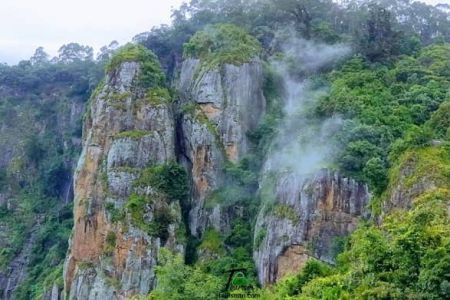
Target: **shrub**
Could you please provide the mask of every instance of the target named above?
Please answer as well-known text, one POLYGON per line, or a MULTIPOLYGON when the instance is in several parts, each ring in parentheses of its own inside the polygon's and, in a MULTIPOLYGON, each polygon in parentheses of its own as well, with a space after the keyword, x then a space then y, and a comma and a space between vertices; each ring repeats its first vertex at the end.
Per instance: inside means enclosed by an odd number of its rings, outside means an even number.
POLYGON ((260 229, 257 233, 255 238, 255 242, 254 245, 255 249, 258 249, 261 245, 267 234, 267 230, 265 229, 260 229))
POLYGON ((160 237, 164 242, 168 237, 168 233, 169 225, 174 222, 174 218, 170 209, 163 199, 152 199, 148 196, 133 194, 129 198, 126 206, 131 216, 131 220, 134 225, 151 236, 160 237), (151 222, 147 221, 146 214, 151 211, 153 217, 151 222))
POLYGON ((437 111, 432 115, 430 120, 428 124, 435 134, 437 138, 444 138, 450 140, 450 101, 447 101, 442 103, 437 111))
POLYGON ((115 139, 128 138, 136 140, 138 140, 148 135, 152 134, 152 132, 141 130, 130 130, 132 131, 127 131, 121 132, 115 135, 114 137, 115 139))
POLYGON ((208 250, 206 251, 211 252, 217 254, 223 254, 223 241, 221 236, 219 232, 213 229, 208 229, 204 234, 202 242, 199 247, 199 249, 208 250))
POLYGON ((113 56, 105 68, 108 73, 118 68, 123 62, 137 62, 141 63, 141 69, 139 77, 139 82, 142 87, 150 88, 162 86, 165 84, 165 76, 162 70, 158 59, 155 54, 141 45, 136 45, 130 43, 119 49, 113 56))
POLYGON ((282 204, 276 204, 273 213, 276 217, 283 219, 286 219, 290 221, 294 224, 298 224, 300 220, 300 219, 294 208, 288 205, 282 204))
POLYGON ((107 203, 105 206, 105 208, 110 215, 111 219, 112 222, 114 223, 123 221, 125 218, 125 211, 122 209, 116 209, 113 203, 107 203))
POLYGON ((112 255, 116 246, 116 242, 117 238, 115 232, 111 231, 110 230, 107 234, 105 241, 104 251, 105 255, 112 255))
POLYGON ((159 87, 155 87, 149 89, 146 94, 146 99, 149 103, 153 105, 157 105, 166 104, 171 102, 171 96, 169 90, 166 88, 159 87))
POLYGON ((188 194, 187 174, 183 167, 175 162, 170 162, 156 166, 144 169, 140 176, 135 182, 136 186, 149 186, 166 195, 170 200, 183 202, 186 198, 188 194))
POLYGON ((7 173, 5 169, 4 168, 0 168, 0 192, 1 192, 6 188, 7 184, 7 173))
POLYGON ((212 68, 224 64, 232 64, 239 65, 248 62, 259 55, 261 51, 261 46, 257 40, 242 29, 232 24, 218 24, 206 27, 203 31, 199 31, 192 37, 188 43, 184 44, 184 56, 202 59, 204 65, 212 68))
POLYGON ((156 269, 156 274, 158 278, 158 284, 147 299, 150 300, 160 300, 171 299, 175 300, 194 299, 217 299, 219 291, 222 288, 223 282, 220 278, 204 272, 197 267, 188 266, 184 264, 182 256, 172 254, 169 250, 162 248, 158 256, 158 265, 156 269))
POLYGON ((387 172, 386 163, 379 157, 375 157, 368 160, 363 170, 363 173, 366 180, 370 185, 370 186, 375 193, 378 194, 382 193, 385 189, 387 185, 387 172))

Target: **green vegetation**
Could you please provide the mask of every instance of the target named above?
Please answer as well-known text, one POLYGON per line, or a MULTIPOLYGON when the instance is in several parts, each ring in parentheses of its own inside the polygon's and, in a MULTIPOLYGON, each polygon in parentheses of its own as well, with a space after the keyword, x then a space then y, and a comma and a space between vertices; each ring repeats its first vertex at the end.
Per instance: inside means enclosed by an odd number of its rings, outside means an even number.
POLYGON ((187 175, 183 167, 175 162, 168 162, 160 165, 144 169, 141 173, 139 178, 135 181, 135 185, 144 187, 149 186, 166 196, 171 201, 178 201, 181 203, 186 200, 188 194, 187 175))
POLYGON ((192 37, 188 43, 184 44, 184 57, 200 58, 207 70, 224 64, 232 64, 239 65, 248 62, 252 59, 259 56, 261 52, 261 47, 258 41, 241 28, 231 24, 218 24, 209 26, 203 30, 198 32, 192 37))
POLYGON ((261 245, 265 238, 267 234, 267 230, 263 229, 260 229, 256 234, 254 247, 256 248, 254 249, 258 249, 261 245))
POLYGON ((449 189, 440 189, 427 192, 415 200, 413 209, 409 211, 397 211, 386 218, 381 226, 363 224, 352 236, 344 251, 338 258, 338 263, 336 267, 332 268, 316 261, 309 261, 306 267, 299 275, 287 278, 270 290, 262 291, 268 299, 285 299, 290 296, 294 299, 445 299, 450 295, 448 269, 450 263, 449 242, 450 233, 449 220, 446 210, 450 193, 449 189))
MULTIPOLYGON (((106 84, 104 79, 100 81, 94 90, 91 94, 90 99, 94 99, 100 95, 100 94, 103 90, 106 84)), ((90 109, 89 107, 88 109, 90 109)))
MULTIPOLYGON (((151 187, 154 191, 148 195, 143 195, 136 193, 132 194, 127 201, 126 208, 131 217, 133 224, 150 235, 160 237, 165 241, 168 237, 168 226, 176 220, 169 203, 178 202, 181 206, 186 202, 188 193, 187 178, 187 174, 183 167, 174 162, 164 164, 144 169, 136 180, 135 183, 136 188, 142 188, 151 187), (147 220, 150 211, 152 216, 152 221, 147 220)), ((108 208, 111 213, 112 218, 121 220, 123 217, 123 212, 118 211, 112 207, 108 208)))
POLYGON ((120 222, 124 221, 125 217, 125 211, 122 209, 117 209, 113 203, 106 203, 105 207, 106 211, 110 214, 111 220, 113 223, 120 222))
POLYGON ((298 224, 299 220, 299 217, 296 212, 294 208, 288 205, 280 204, 276 204, 274 208, 273 213, 276 217, 284 219, 288 219, 290 221, 294 224, 298 224))
POLYGON ((330 78, 332 83, 330 95, 322 99, 317 109, 318 115, 327 116, 339 113, 346 119, 343 130, 336 138, 338 144, 344 149, 337 159, 339 168, 352 177, 369 182, 372 188, 379 195, 386 189, 388 169, 405 150, 430 144, 433 137, 439 139, 445 138, 447 121, 446 102, 449 96, 450 80, 444 69, 449 64, 450 45, 443 45, 435 45, 425 48, 415 56, 404 57, 391 66, 371 65, 358 58, 352 59, 339 70, 331 73, 330 78))
POLYGON ((105 241, 104 250, 104 254, 108 256, 113 254, 112 253, 114 252, 116 245, 117 236, 116 236, 115 232, 110 231, 109 233, 108 231, 105 241))
MULTIPOLYGON (((423 47, 420 40, 391 19, 390 12, 376 6, 354 11, 352 17, 358 19, 359 33, 351 38, 359 53, 324 76, 317 76, 322 88, 330 87, 329 94, 320 99, 318 104, 310 107, 305 116, 312 122, 338 115, 343 119, 343 127, 331 140, 341 151, 336 153, 336 168, 351 177, 368 183, 375 196, 372 205, 375 214, 379 214, 384 201, 388 199, 393 188, 399 185, 406 191, 423 182, 432 182, 431 188, 414 197, 411 210, 394 212, 384 215, 381 225, 368 220, 348 239, 344 237, 334 240, 333 252, 337 257, 337 266, 330 266, 311 259, 302 272, 274 286, 260 290, 263 299, 444 299, 449 297, 449 276, 443 271, 449 267, 449 222, 445 207, 448 203, 449 161, 449 79, 450 47, 444 43, 423 47)), ((207 231, 198 247, 222 252, 220 258, 208 261, 201 260, 193 266, 206 274, 220 277, 225 267, 249 265, 252 270, 251 253, 254 247, 259 247, 266 234, 264 230, 256 233, 253 247, 247 247, 254 242, 245 239, 247 231, 251 232, 258 203, 264 203, 267 212, 293 221, 299 221, 289 207, 274 203, 273 187, 276 182, 276 174, 268 174, 263 182, 259 195, 255 197, 257 175, 282 115, 279 98, 280 79, 266 66, 265 96, 268 100, 268 113, 258 130, 248 134, 253 143, 252 155, 235 164, 228 164, 225 169, 225 184, 208 196, 206 207, 211 208, 219 204, 227 210, 235 206, 244 207, 248 226, 238 218, 230 236, 222 236, 214 231, 207 231)), ((213 66, 223 62, 217 49, 213 26, 196 34, 184 47, 184 56, 203 59, 213 66)), ((300 17, 294 21, 302 35, 331 42, 350 39, 323 16, 321 22, 310 22, 300 17)), ((310 18, 317 19, 321 8, 331 4, 322 0, 316 7, 311 1, 285 1, 272 2, 288 15, 295 16, 296 3, 300 2, 316 14, 310 18)), ((270 18, 265 29, 255 28, 250 17, 232 20, 256 34, 268 53, 266 37, 270 42, 270 18)), ((209 7, 209 13, 219 20, 221 16, 213 14, 228 6, 224 3, 221 8, 209 7)), ((183 107, 183 112, 195 114, 198 108, 194 104, 183 107)), ((197 7, 192 19, 199 21, 203 7, 197 7)), ((266 18, 268 14, 260 13, 259 18, 266 18)), ((394 0, 389 2, 398 10, 394 0)), ((174 30, 182 30, 176 24, 174 30)), ((187 282, 180 279, 181 286, 187 282)))
MULTIPOLYGON (((336 240, 337 264, 333 267, 311 259, 301 273, 260 291, 263 299, 450 299, 449 183, 450 101, 450 18, 445 9, 405 0, 381 0, 370 4, 359 1, 304 0, 220 1, 203 0, 186 3, 173 12, 173 25, 156 28, 134 39, 143 45, 128 44, 113 55, 106 67, 106 72, 114 72, 122 63, 135 61, 142 65, 137 87, 151 105, 168 104, 177 98, 166 87, 166 77, 160 65, 161 60, 170 83, 175 80, 181 58, 199 58, 203 64, 199 74, 224 64, 240 65, 258 57, 267 60, 283 50, 288 36, 332 43, 343 41, 357 51, 354 56, 325 75, 316 76, 330 92, 303 116, 311 124, 338 115, 343 121, 342 129, 328 142, 336 144, 336 168, 348 176, 369 184, 374 197, 372 201, 373 215, 381 218, 363 223, 349 239, 336 240), (411 196, 411 209, 380 213, 395 189, 411 196)), ((0 205, 0 269, 5 270, 22 249, 32 248, 25 279, 18 288, 13 299, 40 299, 53 283, 62 286, 62 265, 72 224, 71 208, 67 206, 72 169, 80 149, 81 126, 72 113, 81 109, 102 75, 102 65, 113 53, 106 48, 99 63, 92 62, 93 48, 71 43, 60 48, 58 57, 51 61, 41 47, 29 61, 22 61, 16 66, 0 65, 0 163, 0 191, 8 200, 8 206, 0 205)), ((267 64, 264 91, 267 101, 267 113, 258 129, 248 134, 252 142, 250 155, 225 167, 224 186, 211 193, 206 204, 207 209, 217 205, 235 217, 229 235, 208 230, 200 240, 183 234, 190 229, 179 227, 176 235, 187 239, 186 261, 162 249, 159 259, 157 286, 149 299, 216 299, 226 280, 225 271, 235 267, 246 268, 250 282, 256 284, 252 250, 260 245, 267 233, 264 229, 253 235, 256 213, 263 204, 266 212, 294 221, 298 219, 287 206, 275 204, 273 192, 277 174, 266 175, 259 190, 258 178, 263 162, 282 116, 280 96, 280 80, 267 64), (196 259, 196 249, 215 252, 215 259, 196 259)), ((127 211, 133 224, 151 235, 167 239, 167 226, 173 223, 177 202, 182 205, 185 220, 188 209, 188 174, 175 162, 145 169, 139 176, 135 189, 124 208, 116 208, 111 202, 104 205, 112 222, 124 222, 127 211)), ((183 113, 190 113, 220 139, 217 129, 193 103, 182 108, 183 113)), ((125 109, 124 101, 132 95, 125 93, 111 93, 109 100, 116 109, 125 109)), ((110 255, 116 242, 116 235, 107 233, 104 251, 110 255)), ((138 131, 121 132, 117 137, 138 139, 149 133, 138 131)), ((292 63, 289 71, 303 77, 301 66, 292 63)), ((99 173, 99 179, 107 190, 105 173, 99 173)), ((101 83, 91 96, 98 96, 105 83, 101 83)), ((301 138, 314 138, 313 133, 307 132, 301 138)), ((119 286, 117 281, 105 278, 113 286, 119 286)), ((92 268, 93 264, 80 264, 80 268, 92 268)))
POLYGON ((131 93, 129 92, 124 92, 120 93, 118 92, 114 92, 108 95, 108 101, 112 104, 117 106, 118 107, 123 107, 123 109, 125 109, 125 105, 121 105, 126 99, 131 97, 131 93))
POLYGON ((168 228, 170 224, 174 222, 174 217, 169 206, 161 199, 156 197, 132 194, 127 201, 126 208, 130 215, 132 223, 137 227, 150 235, 150 236, 159 237, 164 241, 168 238, 168 228), (151 222, 147 219, 147 215, 151 211, 152 216, 151 222))
POLYGON ((63 210, 59 211, 60 217, 51 217, 51 213, 58 213, 58 208, 54 205, 53 212, 49 209, 49 216, 39 229, 35 234, 35 241, 32 248, 30 259, 30 266, 27 272, 30 272, 25 280, 18 288, 15 295, 19 299, 36 299, 42 297, 44 292, 50 290, 54 284, 62 288, 63 286, 62 270, 67 247, 67 240, 70 235, 72 227, 72 219, 71 208, 66 206, 63 210))
POLYGON ((164 86, 165 82, 165 76, 162 70, 158 59, 153 52, 140 45, 128 44, 119 49, 112 57, 106 66, 106 70, 108 73, 114 71, 124 62, 136 62, 141 63, 141 69, 139 77, 139 83, 142 87, 149 88, 154 88, 164 86))
POLYGON ((222 239, 220 235, 220 233, 213 229, 208 229, 204 234, 202 242, 199 247, 200 250, 205 250, 209 253, 218 254, 218 255, 223 254, 223 244, 222 239))
POLYGON ((77 141, 81 136, 81 124, 82 114, 78 112, 83 108, 93 90, 103 75, 102 66, 87 58, 81 58, 88 49, 76 49, 76 44, 62 49, 61 56, 51 63, 42 55, 39 61, 36 56, 15 66, 0 65, 0 126, 2 130, 0 137, 0 192, 10 205, 0 204, 0 245, 0 272, 9 271, 11 261, 27 248, 30 252, 26 256, 24 281, 20 283, 13 297, 15 299, 40 299, 55 284, 62 288, 62 266, 67 251, 68 241, 72 227, 72 207, 68 203, 71 199, 69 189, 72 179, 73 167, 81 149, 80 145, 77 141))
POLYGON ((217 299, 219 291, 224 283, 221 279, 216 276, 203 272, 197 267, 185 266, 183 258, 179 255, 175 255, 166 249, 162 248, 158 256, 158 266, 156 270, 156 274, 160 279, 156 288, 151 293, 147 299, 152 300, 160 300, 171 299, 176 300, 199 299, 217 299))
POLYGON ((441 104, 439 108, 431 117, 427 124, 429 128, 433 131, 438 139, 443 139, 450 140, 450 101, 446 101, 441 104))
MULTIPOLYGON (((313 279, 322 277, 327 276, 332 274, 332 269, 327 265, 315 259, 310 259, 306 264, 303 270, 299 274, 292 276, 287 277, 280 282, 271 290, 262 291, 265 298, 274 297, 271 299, 285 299, 299 294, 304 286, 313 279)), ((336 299, 331 297, 329 298, 323 298, 326 299, 336 299)))
POLYGON ((437 187, 442 187, 449 186, 450 172, 450 149, 447 147, 427 147, 407 151, 397 160, 396 165, 390 169, 391 187, 395 186, 401 179, 402 183, 402 187, 406 190, 411 189, 415 184, 419 184, 422 182, 430 182, 437 187), (400 174, 401 170, 407 170, 409 171, 405 174, 400 174))
POLYGON ((130 130, 132 131, 127 131, 121 132, 114 136, 115 139, 129 138, 134 140, 138 140, 144 137, 152 134, 152 132, 141 130, 130 130))
POLYGON ((172 98, 168 89, 167 88, 155 87, 156 88, 150 88, 147 92, 146 94, 146 98, 149 103, 153 105, 157 105, 166 104, 170 103, 172 98))

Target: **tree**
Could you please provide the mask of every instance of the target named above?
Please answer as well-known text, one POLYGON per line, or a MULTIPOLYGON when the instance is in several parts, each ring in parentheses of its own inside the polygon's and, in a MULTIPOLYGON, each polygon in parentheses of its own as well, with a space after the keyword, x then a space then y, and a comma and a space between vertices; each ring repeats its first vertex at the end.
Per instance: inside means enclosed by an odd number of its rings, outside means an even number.
POLYGON ((391 14, 387 9, 377 5, 371 5, 369 9, 369 17, 366 23, 366 26, 363 38, 361 42, 362 53, 372 62, 389 60, 394 56, 398 54, 400 33, 394 30, 392 25, 391 14))
POLYGON ((30 59, 31 64, 34 65, 41 65, 49 62, 49 55, 45 52, 43 47, 38 47, 35 51, 33 56, 30 59))
POLYGON ((283 0, 279 1, 274 1, 274 5, 280 10, 284 12, 293 19, 295 24, 296 30, 302 34, 304 38, 309 39, 311 38, 311 23, 313 19, 312 14, 312 10, 311 1, 305 0, 283 0))
POLYGON ((222 280, 215 276, 203 272, 198 268, 185 265, 181 256, 172 254, 169 250, 162 248, 159 254, 159 264, 156 270, 158 280, 158 284, 149 296, 148 300, 170 299, 177 300, 200 299, 216 299, 222 287, 222 280))
POLYGON ((58 56, 57 61, 63 63, 70 63, 80 61, 89 61, 93 60, 93 47, 81 45, 77 43, 70 43, 62 46, 58 51, 58 56))
POLYGON ((105 61, 109 60, 119 47, 119 43, 118 42, 114 40, 108 45, 106 45, 100 48, 100 52, 97 57, 97 60, 100 61, 105 61))

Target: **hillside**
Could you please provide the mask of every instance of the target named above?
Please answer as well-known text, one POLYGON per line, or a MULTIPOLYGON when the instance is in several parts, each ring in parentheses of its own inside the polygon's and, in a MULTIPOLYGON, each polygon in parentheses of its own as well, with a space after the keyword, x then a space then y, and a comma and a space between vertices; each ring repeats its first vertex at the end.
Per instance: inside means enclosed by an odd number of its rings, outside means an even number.
POLYGON ((136 36, 133 42, 116 49, 113 43, 94 61, 91 48, 72 43, 61 48, 59 56, 50 61, 40 48, 30 60, 14 66, 0 66, 0 299, 234 299, 446 299, 450 298, 450 6, 432 6, 407 0, 356 1, 300 0, 207 1, 201 0, 185 4, 173 12, 173 25, 158 27, 136 36))

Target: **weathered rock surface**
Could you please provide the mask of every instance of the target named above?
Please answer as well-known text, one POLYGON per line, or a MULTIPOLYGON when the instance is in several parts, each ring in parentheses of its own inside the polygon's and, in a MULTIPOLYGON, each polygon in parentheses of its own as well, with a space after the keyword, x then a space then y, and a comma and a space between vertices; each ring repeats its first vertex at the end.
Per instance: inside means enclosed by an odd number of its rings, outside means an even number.
POLYGON ((178 251, 183 251, 183 246, 179 245, 175 237, 175 232, 181 220, 181 211, 179 205, 173 204, 170 209, 175 218, 174 224, 170 225, 169 236, 164 240, 135 227, 128 212, 120 221, 114 220, 114 214, 125 211, 124 206, 132 192, 153 198, 153 204, 146 208, 145 221, 152 222, 156 206, 167 206, 164 199, 157 194, 151 187, 138 191, 133 182, 144 168, 164 163, 175 159, 175 132, 174 119, 168 104, 153 104, 145 99, 145 93, 139 87, 137 83, 141 69, 139 62, 124 62, 115 70, 107 75, 106 84, 92 100, 89 113, 85 123, 83 149, 75 175, 74 227, 64 271, 65 289, 69 299, 118 299, 147 294, 155 284, 154 268, 157 262, 158 249, 164 245, 178 251))
POLYGON ((29 257, 31 256, 36 237, 36 231, 33 231, 30 235, 25 242, 23 247, 19 254, 11 261, 8 267, 7 272, 0 272, 0 285, 2 293, 0 295, 0 299, 13 299, 15 288, 26 278, 27 272, 27 266, 29 262, 29 257))
POLYGON ((447 167, 450 162, 450 157, 447 149, 443 146, 436 143, 427 147, 408 150, 398 158, 397 165, 392 168, 392 172, 390 173, 389 184, 382 200, 381 205, 381 212, 379 220, 381 222, 385 216, 396 210, 408 210, 414 207, 416 199, 418 199, 429 193, 440 190, 448 190, 450 186, 447 167))
POLYGON ((280 174, 275 180, 273 191, 268 191, 273 194, 273 199, 264 204, 259 214, 255 230, 255 245, 254 258, 258 271, 259 280, 261 284, 271 284, 288 274, 297 272, 302 269, 308 259, 313 257, 333 264, 335 241, 340 237, 346 236, 354 230, 359 218, 368 215, 366 207, 369 197, 367 186, 343 177, 335 172, 323 170, 311 176, 302 176, 290 173, 280 174))
POLYGON ((219 206, 206 210, 205 203, 209 194, 223 184, 223 170, 226 161, 237 162, 248 153, 250 144, 246 134, 257 127, 265 111, 265 99, 262 92, 263 78, 262 63, 257 59, 238 66, 228 64, 208 70, 203 66, 201 61, 196 59, 187 59, 182 66, 178 87, 180 93, 182 118, 180 122, 181 150, 187 167, 191 170, 192 180, 191 210, 189 216, 189 222, 191 234, 198 237, 210 226, 220 231, 229 227, 229 218, 219 206))

